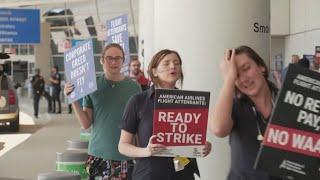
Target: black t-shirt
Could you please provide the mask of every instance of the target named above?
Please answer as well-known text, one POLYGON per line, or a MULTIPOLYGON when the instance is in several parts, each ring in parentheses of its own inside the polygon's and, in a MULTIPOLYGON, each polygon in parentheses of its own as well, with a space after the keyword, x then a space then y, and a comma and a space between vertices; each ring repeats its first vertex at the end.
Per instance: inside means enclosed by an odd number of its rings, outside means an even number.
MULTIPOLYGON (((125 109, 123 116, 122 129, 132 134, 137 134, 139 139, 139 147, 145 147, 148 145, 149 139, 152 135, 153 130, 153 126, 154 98, 154 87, 150 87, 149 89, 138 94, 132 97, 128 102, 125 109)), ((191 159, 191 161, 185 168, 185 169, 176 173, 175 172, 173 164, 173 159, 170 157, 148 157, 144 158, 136 158, 136 163, 134 167, 133 176, 133 180, 159 180, 188 179, 194 179, 194 173, 199 174, 197 164, 195 159, 191 159)))
POLYGON ((58 88, 60 88, 61 80, 61 75, 58 73, 53 73, 55 74, 51 74, 51 78, 54 80, 58 80, 58 83, 51 83, 53 87, 58 88))
POLYGON ((34 75, 32 78, 31 82, 32 84, 33 91, 34 93, 41 94, 44 90, 45 83, 43 77, 39 75, 34 75))
POLYGON ((258 132, 258 124, 263 135, 266 128, 267 123, 263 122, 268 120, 262 118, 259 112, 255 112, 253 104, 248 98, 244 97, 237 99, 239 98, 234 99, 232 111, 232 118, 234 122, 234 125, 231 132, 229 141, 231 148, 231 167, 229 175, 227 180, 237 180, 241 179, 250 180, 281 180, 281 178, 274 178, 269 176, 266 172, 258 170, 254 170, 254 165, 257 154, 260 148, 260 141, 257 140, 258 132))

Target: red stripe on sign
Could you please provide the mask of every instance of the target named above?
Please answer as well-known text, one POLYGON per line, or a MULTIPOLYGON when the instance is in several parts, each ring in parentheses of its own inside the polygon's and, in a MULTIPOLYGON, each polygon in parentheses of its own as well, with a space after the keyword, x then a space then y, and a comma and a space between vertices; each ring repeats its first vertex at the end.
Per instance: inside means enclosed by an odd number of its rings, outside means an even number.
POLYGON ((275 148, 302 154, 319 158, 320 156, 320 134, 313 133, 296 129, 289 128, 272 124, 270 124, 267 129, 265 135, 264 142, 263 140, 263 145, 275 148))

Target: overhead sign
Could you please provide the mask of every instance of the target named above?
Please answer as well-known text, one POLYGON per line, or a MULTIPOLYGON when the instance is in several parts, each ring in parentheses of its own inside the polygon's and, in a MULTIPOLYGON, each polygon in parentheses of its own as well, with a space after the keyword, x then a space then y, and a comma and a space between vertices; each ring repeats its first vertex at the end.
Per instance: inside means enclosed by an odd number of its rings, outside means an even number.
POLYGON ((12 44, 15 43, 23 44, 25 43, 27 44, 40 43, 40 10, 36 9, 8 9, 0 8, 0 43, 12 44))
POLYGON ((74 86, 74 90, 68 97, 68 103, 71 103, 93 92, 98 89, 97 88, 95 70, 93 51, 92 40, 88 40, 82 42, 68 50, 64 55, 64 62, 65 68, 66 82, 71 82, 74 86))
POLYGON ((153 156, 160 156, 173 157, 177 156, 192 157, 203 157, 203 149, 206 142, 207 125, 210 94, 209 92, 191 91, 160 89, 156 89, 155 94, 155 106, 153 124, 153 135, 158 136, 153 143, 165 145, 167 149, 153 156))
POLYGON ((320 74, 298 66, 290 64, 288 72, 280 93, 272 116, 265 133, 262 147, 258 155, 256 163, 256 168, 264 170, 273 175, 281 177, 286 177, 292 180, 311 180, 320 179, 320 121, 320 74))
POLYGON ((128 72, 129 64, 130 60, 129 41, 128 21, 128 15, 126 14, 121 16, 120 16, 107 21, 107 43, 115 43, 120 44, 123 49, 125 53, 125 60, 121 71, 124 72, 128 72))

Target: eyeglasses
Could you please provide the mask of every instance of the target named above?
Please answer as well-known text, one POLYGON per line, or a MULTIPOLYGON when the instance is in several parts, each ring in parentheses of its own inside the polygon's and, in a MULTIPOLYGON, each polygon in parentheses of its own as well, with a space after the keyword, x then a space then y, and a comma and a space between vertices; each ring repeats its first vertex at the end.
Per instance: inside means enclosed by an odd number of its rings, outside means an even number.
POLYGON ((124 60, 123 59, 123 57, 119 56, 111 57, 113 56, 105 56, 104 59, 105 60, 109 62, 111 62, 113 60, 117 62, 124 60))

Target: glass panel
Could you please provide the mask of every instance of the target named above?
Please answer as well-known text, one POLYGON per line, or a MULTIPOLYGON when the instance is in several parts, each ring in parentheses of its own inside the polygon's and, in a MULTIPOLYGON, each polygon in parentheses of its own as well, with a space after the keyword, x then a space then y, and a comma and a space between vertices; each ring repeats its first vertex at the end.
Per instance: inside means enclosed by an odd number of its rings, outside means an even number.
POLYGON ((98 72, 103 72, 103 69, 101 63, 100 65, 100 60, 101 56, 96 56, 94 57, 95 67, 95 71, 98 72))
MULTIPOLYGON (((129 46, 130 54, 134 53, 138 53, 138 47, 136 46, 135 39, 137 37, 129 37, 129 46)), ((137 38, 137 42, 138 44, 138 40, 137 38)))
POLYGON ((28 53, 28 45, 20 45, 20 54, 23 55, 27 55, 28 53))
POLYGON ((5 50, 10 48, 10 45, 2 45, 2 52, 5 52, 5 50))
POLYGON ((34 74, 35 66, 35 64, 33 63, 29 63, 29 74, 34 74))
POLYGON ((29 45, 29 53, 30 55, 34 55, 34 45, 29 45))
POLYGON ((92 38, 94 53, 95 54, 99 54, 99 56, 102 52, 103 45, 104 41, 99 41, 95 38, 92 38))
POLYGON ((17 55, 21 54, 19 52, 19 46, 17 45, 12 45, 11 48, 13 48, 15 51, 16 55, 17 55))
POLYGON ((53 57, 53 66, 58 66, 59 72, 64 71, 64 57, 62 56, 57 56, 53 57))
POLYGON ((56 45, 52 39, 51 42, 51 47, 52 53, 53 55, 58 54, 58 48, 57 43, 56 45))

